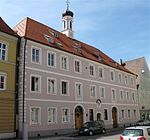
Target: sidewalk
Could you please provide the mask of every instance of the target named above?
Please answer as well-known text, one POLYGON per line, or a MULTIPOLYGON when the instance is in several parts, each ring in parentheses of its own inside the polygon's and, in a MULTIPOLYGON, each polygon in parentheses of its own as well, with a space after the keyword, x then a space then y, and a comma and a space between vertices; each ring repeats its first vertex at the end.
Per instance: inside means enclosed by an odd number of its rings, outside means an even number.
MULTIPOLYGON (((75 133, 64 134, 64 135, 50 136, 36 137, 28 138, 28 140, 82 140, 79 138, 77 138, 73 137, 78 135, 76 131, 73 132, 75 133)), ((121 127, 119 128, 114 128, 106 129, 106 133, 117 132, 117 131, 121 131, 125 128, 121 127)), ((12 138, 10 139, 3 139, 6 140, 24 140, 22 139, 12 138)))

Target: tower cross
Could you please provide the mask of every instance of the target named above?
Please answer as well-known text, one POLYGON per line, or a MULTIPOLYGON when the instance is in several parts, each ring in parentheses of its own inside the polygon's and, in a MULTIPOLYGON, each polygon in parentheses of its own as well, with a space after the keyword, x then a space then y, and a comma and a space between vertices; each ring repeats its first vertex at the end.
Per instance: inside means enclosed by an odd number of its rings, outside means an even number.
POLYGON ((66 0, 67 6, 67 10, 69 10, 69 4, 70 4, 69 0, 66 0))

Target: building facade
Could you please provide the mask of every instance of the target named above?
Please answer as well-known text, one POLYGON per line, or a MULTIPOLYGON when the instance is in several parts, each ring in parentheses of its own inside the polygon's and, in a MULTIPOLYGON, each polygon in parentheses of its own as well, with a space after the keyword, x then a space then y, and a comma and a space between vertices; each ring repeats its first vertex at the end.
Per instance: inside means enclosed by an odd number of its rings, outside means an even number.
POLYGON ((138 92, 139 102, 140 118, 143 119, 150 119, 150 99, 149 101, 150 97, 150 73, 149 68, 146 61, 144 57, 140 57, 142 58, 139 58, 132 60, 126 62, 126 68, 127 68, 131 71, 137 74, 138 76, 136 80, 136 83, 138 92))
POLYGON ((81 127, 84 122, 101 119, 104 120, 106 127, 115 127, 132 124, 139 119, 138 102, 137 97, 136 82, 135 84, 136 75, 131 72, 113 60, 98 49, 77 40, 73 38, 72 25, 72 19, 73 15, 71 11, 68 10, 63 14, 63 18, 64 28, 67 26, 66 30, 61 33, 47 26, 29 18, 22 20, 14 29, 21 36, 20 51, 19 86, 19 131, 21 135, 25 124, 27 128, 30 136, 57 134, 68 132, 81 127), (68 19, 64 16, 70 17, 68 19))
POLYGON ((16 104, 15 105, 16 93, 16 87, 15 89, 16 83, 16 62, 17 48, 18 40, 19 36, 5 23, 1 17, 0 18, 0 139, 4 138, 15 137, 16 135, 16 115, 15 117, 16 112, 15 108, 16 104))

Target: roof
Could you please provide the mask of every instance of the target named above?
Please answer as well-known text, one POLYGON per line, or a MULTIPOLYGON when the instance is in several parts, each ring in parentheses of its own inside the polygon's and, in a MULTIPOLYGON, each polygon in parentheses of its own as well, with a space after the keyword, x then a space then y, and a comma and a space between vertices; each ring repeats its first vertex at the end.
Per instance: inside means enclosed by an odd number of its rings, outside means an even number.
POLYGON ((16 35, 18 34, 14 32, 4 21, 0 16, 0 31, 1 31, 8 34, 18 37, 20 36, 16 35))
POLYGON ((75 39, 70 38, 60 32, 57 31, 39 22, 27 17, 23 20, 17 25, 14 28, 18 33, 20 35, 27 38, 27 39, 44 44, 57 49, 71 53, 75 55, 77 55, 84 58, 89 59, 108 66, 133 74, 133 73, 115 61, 98 49, 94 47, 82 42, 75 39))

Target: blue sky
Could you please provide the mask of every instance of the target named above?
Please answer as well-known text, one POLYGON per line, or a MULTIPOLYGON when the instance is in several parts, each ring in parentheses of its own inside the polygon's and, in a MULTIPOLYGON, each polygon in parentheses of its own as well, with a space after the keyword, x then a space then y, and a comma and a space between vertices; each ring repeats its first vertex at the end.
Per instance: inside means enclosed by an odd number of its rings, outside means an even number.
MULTIPOLYGON (((74 16, 73 29, 75 32, 75 38, 86 43, 98 48, 105 53, 115 60, 123 59, 125 61, 141 57, 145 57, 150 69, 150 0, 70 0, 70 5, 69 9, 74 12, 74 16)), ((61 17, 62 19, 62 14, 66 9, 66 0, 0 0, 0 15, 7 23, 11 27, 13 27, 23 19, 26 17, 30 17, 59 31, 63 30, 62 29, 62 24, 61 17)))

